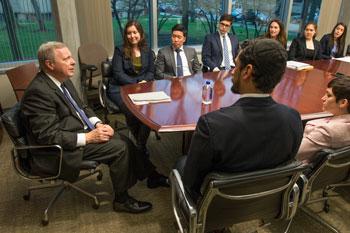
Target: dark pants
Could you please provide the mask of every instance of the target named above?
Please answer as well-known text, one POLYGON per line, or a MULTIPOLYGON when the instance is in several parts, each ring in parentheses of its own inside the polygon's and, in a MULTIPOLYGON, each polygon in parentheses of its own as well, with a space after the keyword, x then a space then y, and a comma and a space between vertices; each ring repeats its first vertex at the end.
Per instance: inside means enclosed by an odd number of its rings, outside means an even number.
POLYGON ((95 144, 87 144, 84 148, 83 160, 87 160, 96 161, 100 163, 107 164, 109 167, 111 180, 113 185, 114 191, 117 193, 121 193, 126 191, 135 184, 137 180, 141 180, 148 176, 154 169, 154 167, 149 161, 149 160, 139 155, 140 153, 129 139, 123 137, 123 140, 115 138, 112 138, 111 140, 105 143, 95 144))
POLYGON ((136 142, 139 146, 145 146, 147 142, 147 140, 150 134, 150 128, 144 124, 127 108, 122 99, 120 95, 120 87, 115 85, 110 85, 108 89, 108 96, 110 99, 112 101, 120 108, 121 112, 125 115, 126 119, 126 122, 131 132, 135 138, 136 142))

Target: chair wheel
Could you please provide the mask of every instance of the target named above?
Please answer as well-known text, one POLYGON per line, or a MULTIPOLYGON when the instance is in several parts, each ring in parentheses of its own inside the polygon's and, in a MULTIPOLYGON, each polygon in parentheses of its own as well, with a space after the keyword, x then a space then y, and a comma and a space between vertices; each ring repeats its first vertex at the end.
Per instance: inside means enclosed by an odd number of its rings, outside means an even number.
POLYGON ((49 222, 48 220, 41 220, 42 227, 43 226, 47 226, 49 222))
POLYGON ((330 205, 327 203, 325 203, 323 210, 327 213, 330 211, 330 205))
POLYGON ((23 199, 27 201, 31 200, 30 199, 30 194, 25 194, 24 196, 23 194, 23 199))
POLYGON ((97 180, 100 181, 102 180, 103 176, 102 172, 98 172, 100 173, 97 175, 97 180))
POLYGON ((91 206, 95 209, 98 209, 100 207, 100 203, 96 203, 96 202, 91 206))

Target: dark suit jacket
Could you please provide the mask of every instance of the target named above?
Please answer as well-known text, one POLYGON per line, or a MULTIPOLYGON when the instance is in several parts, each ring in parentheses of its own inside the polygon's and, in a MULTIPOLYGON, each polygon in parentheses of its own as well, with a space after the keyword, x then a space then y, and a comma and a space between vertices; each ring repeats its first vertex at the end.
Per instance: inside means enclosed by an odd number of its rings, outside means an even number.
MULTIPOLYGON (((176 69, 174 53, 172 46, 168 46, 159 50, 157 55, 156 64, 156 78, 158 79, 171 78, 176 75, 176 69)), ((188 66, 191 74, 195 74, 201 70, 201 66, 198 59, 197 54, 194 48, 186 47, 188 46, 183 46, 186 57, 188 62, 188 66)))
MULTIPOLYGON (((301 61, 308 60, 305 58, 306 54, 306 42, 304 37, 300 37, 300 38, 294 38, 290 46, 288 54, 288 60, 292 60, 301 61)), ((321 47, 320 42, 315 39, 313 40, 314 46, 314 56, 312 60, 317 60, 322 59, 321 51, 321 47)))
MULTIPOLYGON (((331 57, 331 51, 333 48, 333 44, 332 46, 331 41, 332 39, 331 34, 325 34, 320 41, 322 53, 322 58, 326 59, 330 59, 331 57)), ((344 52, 344 44, 341 49, 340 51, 339 49, 335 55, 336 58, 341 57, 343 56, 344 52)))
POLYGON ((206 114, 200 117, 193 135, 184 171, 184 186, 196 197, 198 197, 201 184, 205 176, 212 171, 225 172, 229 172, 252 171, 269 168, 273 168, 284 162, 294 158, 297 152, 303 136, 303 131, 301 119, 298 112, 286 106, 276 103, 271 97, 257 98, 248 97, 239 99, 234 105, 206 114))
MULTIPOLYGON (((219 32, 215 32, 215 33, 207 35, 204 40, 204 42, 202 48, 202 59, 203 65, 209 67, 211 71, 216 67, 220 67, 223 59, 223 50, 220 39, 220 35, 219 32)), ((236 36, 231 34, 228 34, 229 37, 231 42, 233 60, 238 54, 239 48, 239 44, 238 40, 236 36)))
MULTIPOLYGON (((40 72, 33 80, 26 90, 21 102, 21 116, 26 129, 27 137, 29 144, 42 145, 47 145, 58 144, 64 149, 63 162, 61 177, 68 180, 73 181, 79 176, 79 168, 83 155, 83 149, 76 147, 77 139, 77 133, 84 133, 84 126, 74 108, 67 101, 63 93, 44 72, 40 72)), ((32 169, 40 173, 51 174, 56 174, 58 161, 56 157, 52 153, 39 153, 35 152, 32 156, 32 169)), ((65 84, 71 95, 80 107, 82 108, 89 118, 95 116, 92 110, 82 103, 71 81, 67 80, 65 84)))
POLYGON ((120 86, 137 83, 143 80, 150 81, 154 79, 154 53, 150 48, 146 48, 141 50, 141 62, 142 66, 140 72, 136 73, 131 59, 126 57, 123 53, 123 47, 116 47, 114 53, 112 64, 113 76, 109 83, 108 92, 113 93, 113 94, 109 96, 113 96, 119 100, 114 100, 114 102, 121 102, 120 91, 120 86))

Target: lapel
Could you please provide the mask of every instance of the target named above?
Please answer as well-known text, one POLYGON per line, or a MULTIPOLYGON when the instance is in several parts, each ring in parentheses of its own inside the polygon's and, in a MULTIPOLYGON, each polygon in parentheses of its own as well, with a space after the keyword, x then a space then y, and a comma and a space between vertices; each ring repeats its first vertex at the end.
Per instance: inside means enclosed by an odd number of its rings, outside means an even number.
MULTIPOLYGON (((74 108, 68 101, 63 93, 55 83, 44 73, 41 74, 43 75, 41 75, 43 79, 47 84, 55 93, 70 110, 72 115, 76 117, 76 118, 80 120, 79 116, 78 116, 76 111, 74 108)), ((70 80, 66 81, 65 82, 66 86, 73 99, 76 100, 76 95, 75 91, 71 90, 72 87, 69 86, 72 85, 72 84, 70 80)), ((79 105, 80 101, 76 101, 78 104, 79 105)), ((79 107, 81 107, 80 105, 79 107)))
POLYGON ((220 36, 219 32, 216 32, 214 35, 214 37, 216 41, 218 47, 221 54, 222 57, 223 55, 223 50, 220 38, 220 36))
POLYGON ((147 66, 148 68, 148 61, 149 63, 148 58, 147 54, 148 55, 146 51, 144 50, 146 49, 141 49, 141 63, 142 65, 140 73, 144 73, 143 72, 146 68, 147 66))
POLYGON ((169 53, 169 55, 171 66, 173 70, 173 73, 176 74, 176 66, 174 54, 174 51, 171 45, 169 48, 168 46, 169 51, 168 55, 169 53))
POLYGON ((187 47, 183 46, 183 48, 186 58, 189 69, 191 74, 193 73, 192 68, 192 63, 189 58, 191 58, 190 54, 189 53, 189 49, 188 51, 187 47))

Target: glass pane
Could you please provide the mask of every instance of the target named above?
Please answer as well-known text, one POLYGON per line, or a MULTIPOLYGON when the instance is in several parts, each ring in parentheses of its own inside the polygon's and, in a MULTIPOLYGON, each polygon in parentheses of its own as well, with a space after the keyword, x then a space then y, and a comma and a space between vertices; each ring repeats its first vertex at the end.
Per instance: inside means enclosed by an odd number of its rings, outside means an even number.
POLYGON ((306 23, 312 21, 316 23, 318 22, 319 13, 322 0, 294 0, 293 2, 291 16, 288 31, 288 40, 292 40, 293 38, 297 37, 300 32, 301 32, 303 28, 306 23))
POLYGON ((50 0, 33 0, 19 1, 12 0, 8 1, 1 1, 0 15, 0 27, 4 33, 0 33, 0 62, 18 61, 36 59, 38 47, 44 42, 49 41, 56 40, 57 36, 54 19, 52 16, 51 4, 50 0))
POLYGON ((206 34, 216 31, 217 24, 220 17, 223 12, 223 0, 158 0, 158 46, 161 47, 172 44, 171 43, 170 33, 171 35, 171 29, 176 23, 181 23, 188 27, 187 45, 201 45, 206 34))
POLYGON ((281 6, 282 0, 232 0, 232 14, 234 18, 233 29, 240 42, 246 39, 256 38, 265 34, 267 25, 270 20, 276 18, 281 18, 283 12, 281 12, 281 6))
POLYGON ((150 46, 150 15, 149 0, 142 0, 144 1, 136 0, 112 0, 111 3, 113 21, 114 41, 115 46, 121 46, 123 43, 123 32, 125 24, 130 20, 137 20, 142 26, 144 30, 147 44, 150 46))

